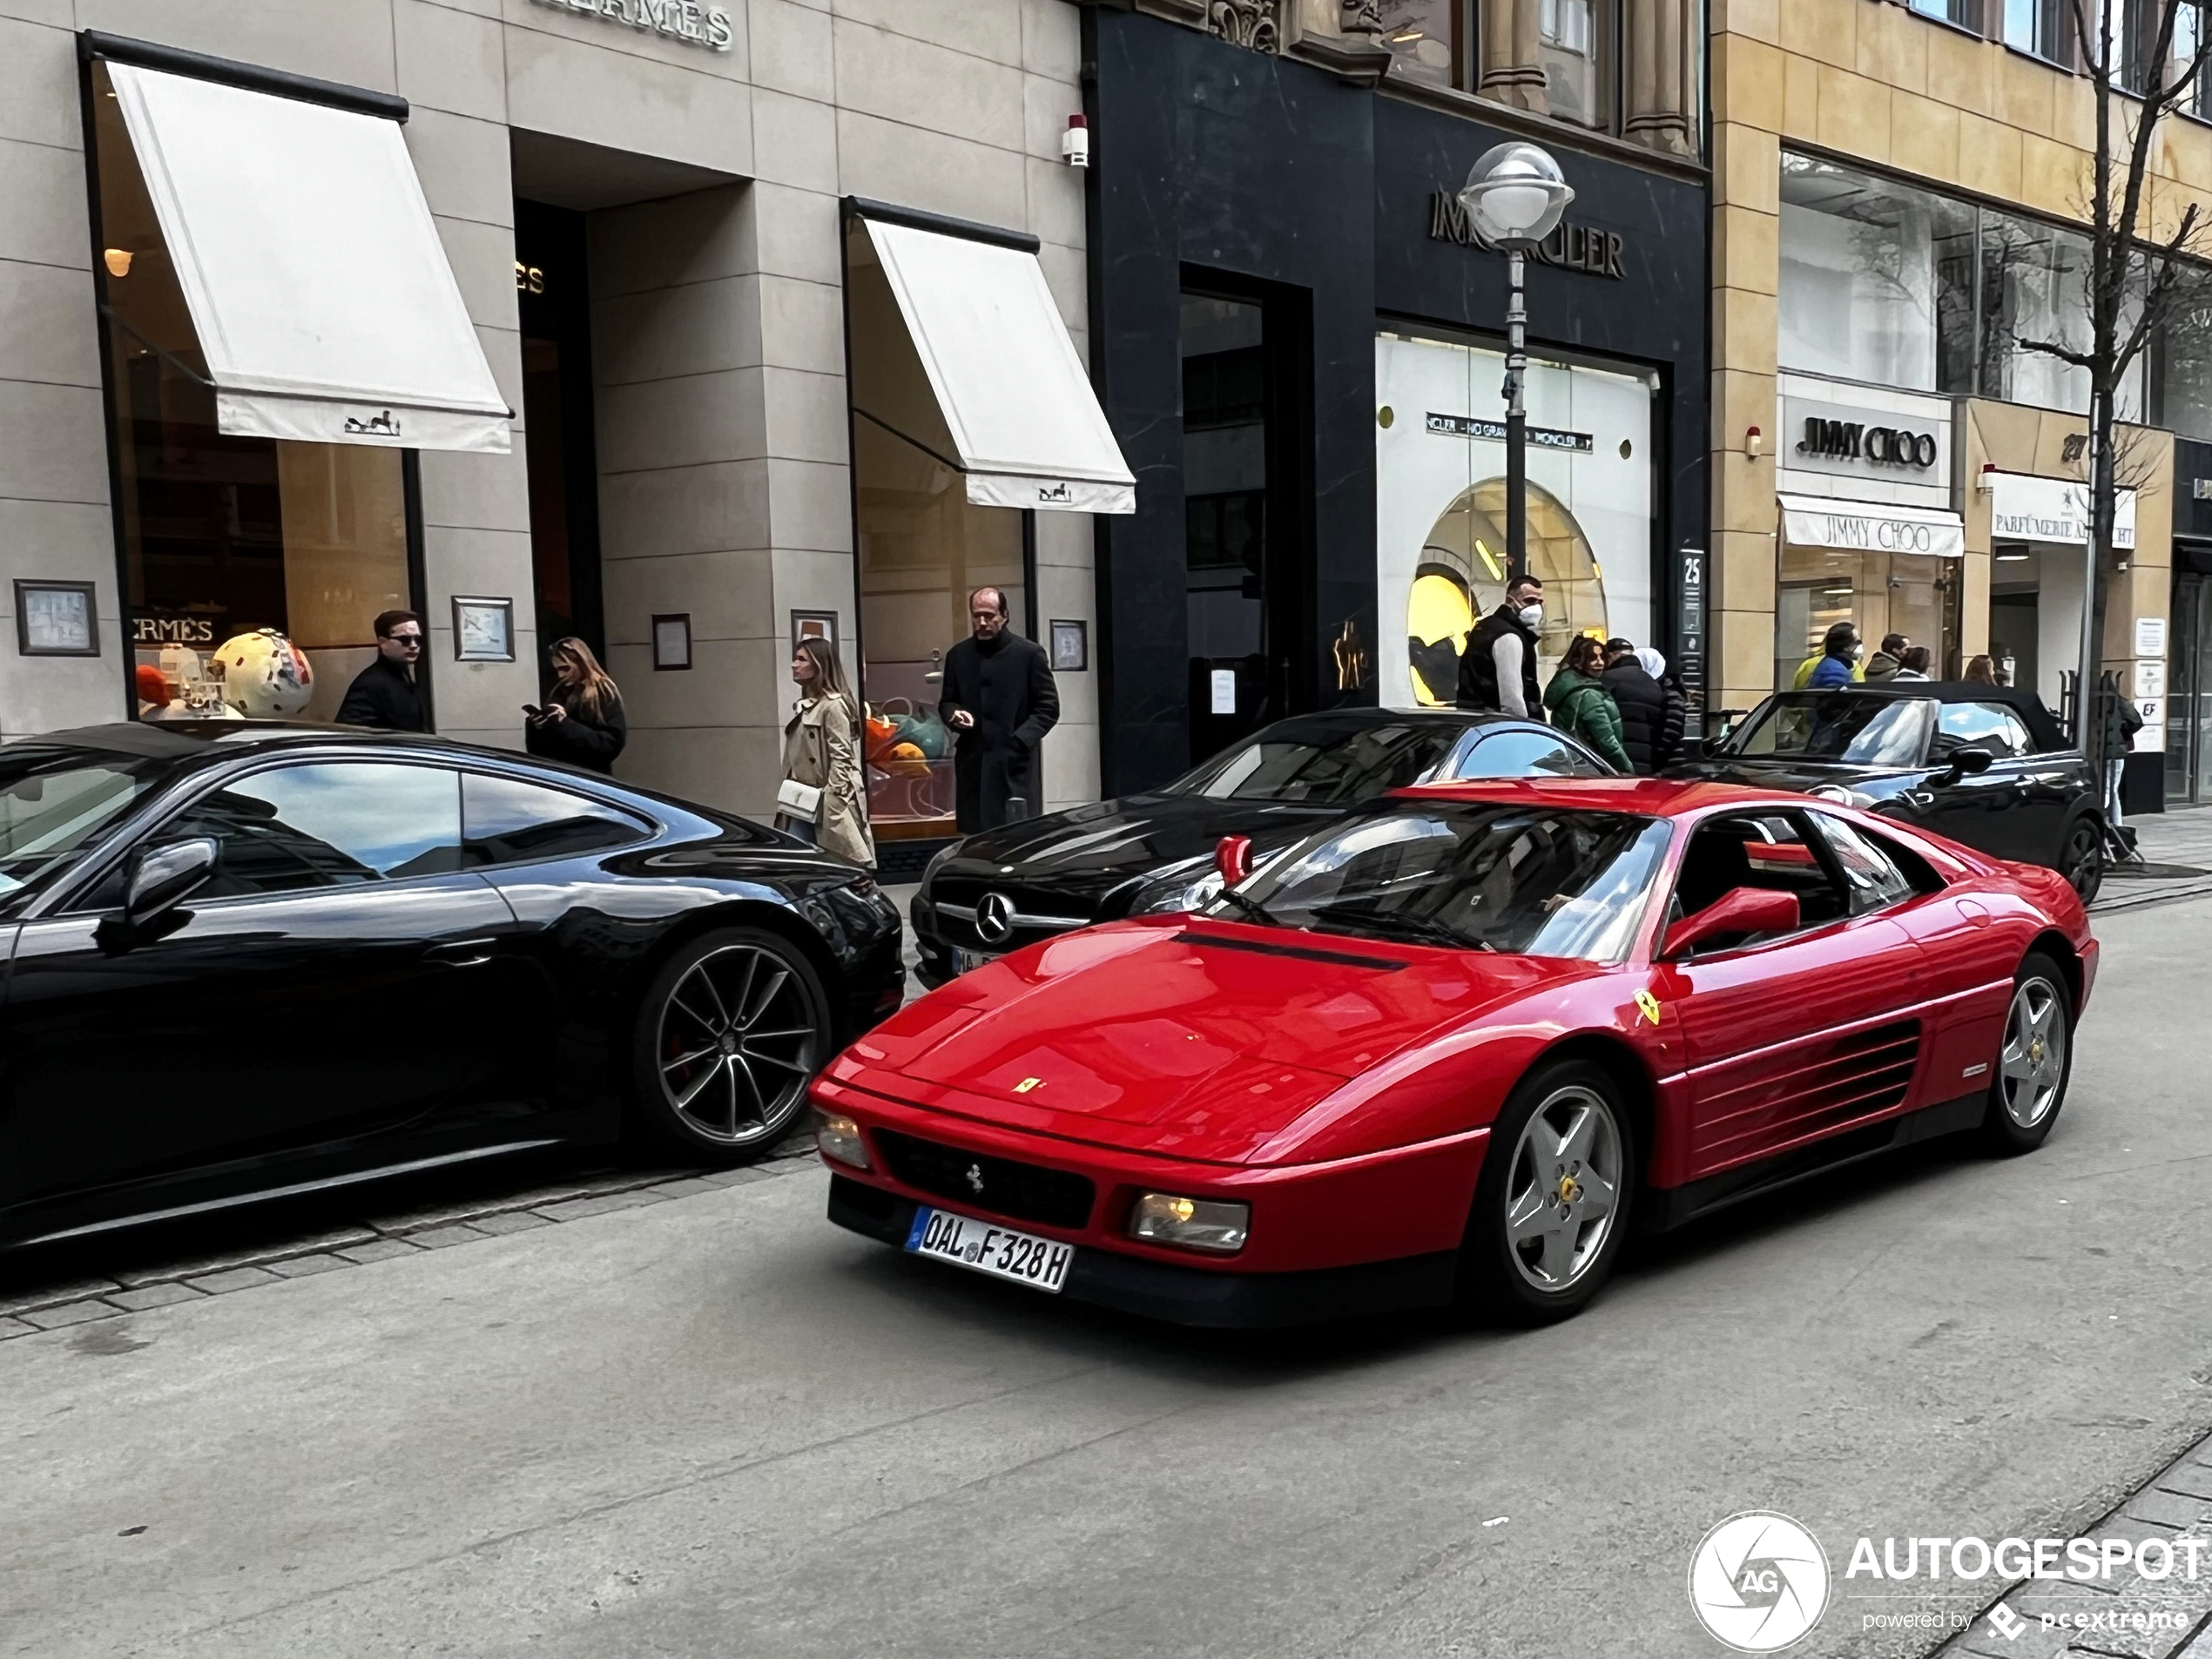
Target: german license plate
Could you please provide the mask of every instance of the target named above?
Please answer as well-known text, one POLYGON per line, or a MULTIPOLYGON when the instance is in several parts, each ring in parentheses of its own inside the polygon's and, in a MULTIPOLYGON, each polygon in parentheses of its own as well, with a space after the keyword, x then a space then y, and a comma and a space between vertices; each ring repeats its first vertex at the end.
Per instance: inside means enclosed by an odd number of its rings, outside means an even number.
POLYGON ((969 950, 955 948, 953 952, 955 974, 967 974, 996 959, 993 954, 969 950))
POLYGON ((1074 1255, 1075 1247, 952 1212, 925 1206, 918 1208, 905 1247, 907 1251, 1052 1293, 1061 1291, 1074 1255))

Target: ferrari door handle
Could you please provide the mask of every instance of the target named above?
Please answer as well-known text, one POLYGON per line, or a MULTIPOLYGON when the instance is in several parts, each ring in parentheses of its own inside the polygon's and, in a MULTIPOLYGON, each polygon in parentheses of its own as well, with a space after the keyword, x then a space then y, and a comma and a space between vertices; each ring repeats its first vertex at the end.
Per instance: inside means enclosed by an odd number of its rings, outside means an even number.
POLYGON ((490 961, 496 947, 496 941, 490 939, 470 939, 443 943, 428 948, 424 954, 426 960, 445 965, 463 968, 481 965, 490 961))

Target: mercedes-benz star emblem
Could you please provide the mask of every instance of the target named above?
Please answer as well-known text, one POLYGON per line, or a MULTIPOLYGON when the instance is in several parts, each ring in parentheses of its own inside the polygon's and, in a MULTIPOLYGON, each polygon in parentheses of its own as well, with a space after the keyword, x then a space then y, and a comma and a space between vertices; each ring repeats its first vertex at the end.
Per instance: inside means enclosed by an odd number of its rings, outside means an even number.
POLYGON ((979 1163, 971 1163, 965 1174, 965 1178, 974 1193, 979 1197, 985 1190, 985 1179, 979 1163))
POLYGON ((1004 894, 994 891, 984 894, 977 905, 975 927, 979 938, 986 943, 1001 943, 1010 937, 1013 928, 1015 911, 1012 900, 1004 894))

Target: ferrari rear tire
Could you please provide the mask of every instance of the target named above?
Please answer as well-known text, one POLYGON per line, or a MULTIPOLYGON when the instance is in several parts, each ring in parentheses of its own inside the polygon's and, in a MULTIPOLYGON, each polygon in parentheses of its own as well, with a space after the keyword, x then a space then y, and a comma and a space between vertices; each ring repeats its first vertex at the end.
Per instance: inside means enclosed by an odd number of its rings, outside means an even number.
POLYGON ((805 1109, 808 1084, 833 1050, 830 1003, 819 975, 797 946, 765 928, 718 928, 688 942, 660 967, 641 1001, 633 1042, 633 1126, 662 1150, 705 1163, 733 1165, 765 1155, 786 1136, 805 1109))
POLYGON ((2063 1104, 2070 1077, 2074 1016, 2067 977, 2048 956, 2032 951, 2019 968, 2000 1044, 1983 1127, 1984 1138, 1994 1151, 2009 1156, 2032 1151, 2047 1138, 2063 1104))
POLYGON ((1504 1322, 1533 1326, 1571 1317, 1589 1302, 1609 1278, 1627 1236, 1639 1163, 1634 1124, 1615 1080, 1602 1066, 1569 1059, 1541 1065, 1521 1080, 1493 1125, 1461 1251, 1460 1285, 1469 1305, 1504 1322))
POLYGON ((2105 867, 2103 840, 2098 819, 2086 813, 2068 826, 2060 853, 2060 872, 2066 877, 2085 907, 2094 901, 2101 889, 2105 867))

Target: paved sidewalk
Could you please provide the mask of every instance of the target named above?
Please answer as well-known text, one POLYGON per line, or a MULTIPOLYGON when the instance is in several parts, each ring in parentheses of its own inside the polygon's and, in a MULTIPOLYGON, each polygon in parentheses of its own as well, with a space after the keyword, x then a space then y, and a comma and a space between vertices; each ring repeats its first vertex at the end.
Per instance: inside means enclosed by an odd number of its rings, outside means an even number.
POLYGON ((2108 869, 2106 882, 2093 909, 2098 913, 2135 908, 2212 892, 2212 808, 2199 807, 2137 817, 2130 822, 2137 834, 2139 849, 2155 873, 2134 875, 2124 865, 2108 869))

